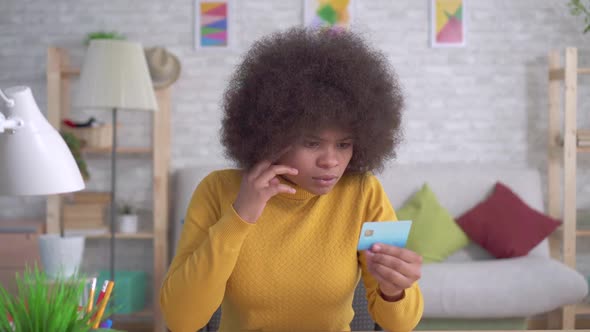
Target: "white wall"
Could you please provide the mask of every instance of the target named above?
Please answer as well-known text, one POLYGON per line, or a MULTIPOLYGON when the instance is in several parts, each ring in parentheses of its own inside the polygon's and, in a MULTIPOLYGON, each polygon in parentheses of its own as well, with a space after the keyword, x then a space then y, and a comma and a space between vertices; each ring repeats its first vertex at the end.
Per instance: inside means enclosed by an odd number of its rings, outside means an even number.
MULTIPOLYGON (((582 20, 569 15, 565 0, 472 0, 467 2, 467 47, 457 49, 433 49, 428 46, 428 1, 392 0, 358 0, 357 29, 365 32, 375 44, 386 52, 397 71, 405 88, 408 107, 404 122, 406 138, 399 154, 399 162, 465 162, 528 165, 545 169, 547 113, 547 54, 550 49, 574 46, 581 48, 580 64, 590 65, 590 37, 582 34, 582 20)), ((182 77, 174 86, 172 153, 172 168, 223 160, 217 137, 220 116, 219 101, 232 68, 239 60, 239 55, 257 38, 267 33, 302 23, 302 0, 235 0, 235 21, 238 43, 234 52, 198 52, 193 49, 193 4, 191 0, 115 0, 111 1, 69 0, 40 1, 24 0, 0 0, 0 88, 20 84, 30 85, 43 110, 46 104, 45 67, 46 46, 53 45, 67 47, 74 54, 74 63, 79 63, 83 52, 82 41, 86 33, 99 30, 115 30, 147 46, 164 45, 178 55, 183 65, 182 77)), ((149 207, 151 185, 149 160, 135 157, 124 157, 118 172, 120 196, 149 207)), ((0 198, 0 218, 38 217, 44 214, 44 200, 39 198, 0 198)), ((147 119, 131 114, 123 114, 122 142, 139 146, 150 138, 147 119)), ((590 159, 583 155, 579 163, 578 206, 590 210, 590 159)), ((92 177, 89 189, 109 190, 109 159, 93 158, 90 162, 92 177)), ((590 125, 584 102, 587 98, 581 98, 579 119, 582 125, 590 125)), ((93 256, 97 261, 106 255, 98 243, 89 243, 99 254, 93 256)), ((582 79, 581 96, 590 91, 589 79, 582 79)), ((140 242, 126 245, 135 248, 143 247, 140 242)), ((148 258, 135 264, 149 266, 148 258)), ((130 249, 121 255, 138 253, 130 249)))

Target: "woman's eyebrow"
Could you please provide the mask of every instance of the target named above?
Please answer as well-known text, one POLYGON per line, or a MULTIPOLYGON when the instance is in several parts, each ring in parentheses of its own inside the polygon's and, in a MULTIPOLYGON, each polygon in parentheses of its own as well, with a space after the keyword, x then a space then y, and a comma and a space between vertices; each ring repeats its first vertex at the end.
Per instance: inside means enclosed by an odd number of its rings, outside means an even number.
MULTIPOLYGON (((320 137, 315 135, 305 135, 304 138, 309 139, 317 140, 322 141, 326 141, 320 137)), ((353 136, 349 136, 336 140, 339 141, 353 140, 353 136)))

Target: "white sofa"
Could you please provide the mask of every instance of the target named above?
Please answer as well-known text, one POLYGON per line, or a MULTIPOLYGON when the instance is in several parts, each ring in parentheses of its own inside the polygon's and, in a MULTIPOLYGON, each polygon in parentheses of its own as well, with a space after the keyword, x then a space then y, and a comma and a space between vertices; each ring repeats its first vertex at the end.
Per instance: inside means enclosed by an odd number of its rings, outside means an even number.
MULTIPOLYGON (((455 329, 522 328, 526 318, 553 310, 564 305, 581 302, 587 294, 588 288, 586 280, 581 274, 559 262, 550 258, 548 241, 544 240, 526 256, 509 259, 495 259, 482 248, 472 243, 453 254, 444 262, 424 265, 422 277, 419 282, 425 301, 424 318, 419 328, 429 329, 444 328, 455 329)), ((530 206, 540 211, 544 210, 540 173, 534 169, 473 165, 441 164, 413 165, 392 165, 377 175, 396 210, 426 182, 436 194, 441 204, 457 217, 486 197, 498 180, 505 183, 530 206)), ((214 169, 225 168, 221 165, 182 168, 175 173, 173 203, 174 237, 173 244, 177 241, 188 202, 195 187, 204 176, 214 169)), ((355 301, 356 321, 351 325, 353 329, 367 329, 372 326, 364 307, 365 302, 361 295, 355 301)), ((362 294, 362 288, 356 292, 362 294)))

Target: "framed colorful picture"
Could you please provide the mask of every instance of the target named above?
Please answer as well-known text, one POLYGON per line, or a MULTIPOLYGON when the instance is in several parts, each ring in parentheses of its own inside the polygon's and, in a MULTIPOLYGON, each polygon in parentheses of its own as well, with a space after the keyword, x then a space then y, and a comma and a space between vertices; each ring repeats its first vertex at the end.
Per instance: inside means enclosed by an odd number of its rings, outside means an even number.
POLYGON ((346 29, 350 28, 354 18, 355 0, 304 0, 304 25, 316 28, 321 27, 338 27, 346 29))
POLYGON ((229 49, 233 47, 233 35, 232 31, 234 28, 232 20, 232 6, 230 0, 195 0, 195 25, 194 27, 195 49, 202 50, 208 49, 211 50, 229 49))
POLYGON ((463 47, 466 43, 466 31, 465 8, 466 0, 431 0, 431 13, 430 28, 431 34, 430 38, 432 47, 463 47))

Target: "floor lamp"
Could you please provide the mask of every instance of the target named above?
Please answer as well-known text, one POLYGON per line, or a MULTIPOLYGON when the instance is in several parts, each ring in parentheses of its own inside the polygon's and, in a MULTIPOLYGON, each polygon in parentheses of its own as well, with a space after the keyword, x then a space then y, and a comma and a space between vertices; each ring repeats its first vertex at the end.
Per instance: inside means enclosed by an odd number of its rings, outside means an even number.
POLYGON ((143 48, 140 43, 120 40, 92 40, 89 46, 81 69, 79 90, 74 99, 73 106, 82 109, 93 110, 112 111, 112 126, 113 130, 111 160, 111 180, 110 229, 110 279, 115 281, 115 261, 114 256, 115 244, 116 194, 117 126, 117 112, 120 110, 157 111, 157 104, 143 48))

